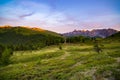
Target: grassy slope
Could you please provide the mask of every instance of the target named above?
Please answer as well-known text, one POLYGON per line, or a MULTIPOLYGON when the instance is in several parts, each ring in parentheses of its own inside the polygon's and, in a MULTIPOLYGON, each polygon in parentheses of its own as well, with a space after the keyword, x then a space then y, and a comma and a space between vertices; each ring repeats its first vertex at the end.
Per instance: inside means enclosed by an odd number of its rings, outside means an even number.
POLYGON ((57 46, 52 46, 44 48, 41 50, 31 51, 27 51, 23 52, 23 51, 14 52, 14 54, 11 58, 11 64, 7 66, 1 66, 0 69, 0 80, 105 80, 105 78, 110 79, 115 78, 115 80, 119 80, 120 79, 119 75, 120 77, 120 43, 108 43, 110 44, 105 44, 105 47, 102 53, 101 54, 97 54, 97 53, 93 51, 92 45, 88 45, 72 44, 68 44, 63 46, 63 50, 59 50, 57 46), (28 53, 30 54, 27 54, 28 53))

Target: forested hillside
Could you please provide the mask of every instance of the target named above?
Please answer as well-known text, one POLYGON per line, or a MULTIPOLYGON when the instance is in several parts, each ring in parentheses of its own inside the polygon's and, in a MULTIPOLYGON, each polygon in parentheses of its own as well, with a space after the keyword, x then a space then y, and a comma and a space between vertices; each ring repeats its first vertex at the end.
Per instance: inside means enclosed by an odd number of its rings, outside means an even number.
POLYGON ((63 42, 64 38, 58 34, 54 32, 49 31, 37 28, 33 28, 21 27, 12 27, 8 26, 10 27, 0 27, 0 44, 12 47, 14 50, 30 50, 41 48, 45 46, 54 45, 58 44, 63 42))
POLYGON ((110 42, 120 42, 120 31, 116 33, 110 36, 109 36, 103 40, 103 41, 107 42, 105 41, 110 42))
POLYGON ((119 39, 120 41, 120 31, 112 35, 107 37, 106 39, 119 39))

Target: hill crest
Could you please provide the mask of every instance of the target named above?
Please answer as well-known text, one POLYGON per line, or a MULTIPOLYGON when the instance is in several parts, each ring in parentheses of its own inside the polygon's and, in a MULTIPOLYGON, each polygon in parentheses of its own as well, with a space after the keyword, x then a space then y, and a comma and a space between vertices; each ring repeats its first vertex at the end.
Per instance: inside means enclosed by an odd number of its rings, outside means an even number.
MULTIPOLYGON (((15 27, 19 27, 28 29, 38 31, 45 31, 45 30, 41 28, 35 27, 23 26, 14 26, 15 27)), ((0 26, 0 28, 13 28, 13 26, 8 25, 4 25, 6 26, 0 26)))

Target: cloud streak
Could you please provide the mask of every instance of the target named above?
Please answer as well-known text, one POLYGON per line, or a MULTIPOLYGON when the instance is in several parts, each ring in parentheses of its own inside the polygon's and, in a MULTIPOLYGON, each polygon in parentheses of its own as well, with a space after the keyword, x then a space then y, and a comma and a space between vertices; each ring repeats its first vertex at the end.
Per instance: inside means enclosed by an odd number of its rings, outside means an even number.
POLYGON ((33 12, 30 13, 21 15, 21 16, 18 17, 23 18, 31 16, 35 13, 33 12))

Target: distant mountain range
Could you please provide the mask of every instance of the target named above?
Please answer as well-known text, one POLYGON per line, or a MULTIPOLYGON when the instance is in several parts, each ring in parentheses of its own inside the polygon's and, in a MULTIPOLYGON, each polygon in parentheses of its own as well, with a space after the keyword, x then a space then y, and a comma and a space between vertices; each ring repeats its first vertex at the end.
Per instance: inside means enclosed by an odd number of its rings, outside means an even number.
POLYGON ((109 36, 118 32, 117 30, 112 29, 108 28, 110 29, 95 29, 91 31, 87 30, 74 30, 74 31, 62 34, 62 35, 67 37, 74 36, 80 36, 78 35, 82 36, 93 37, 100 37, 105 38, 109 36))

